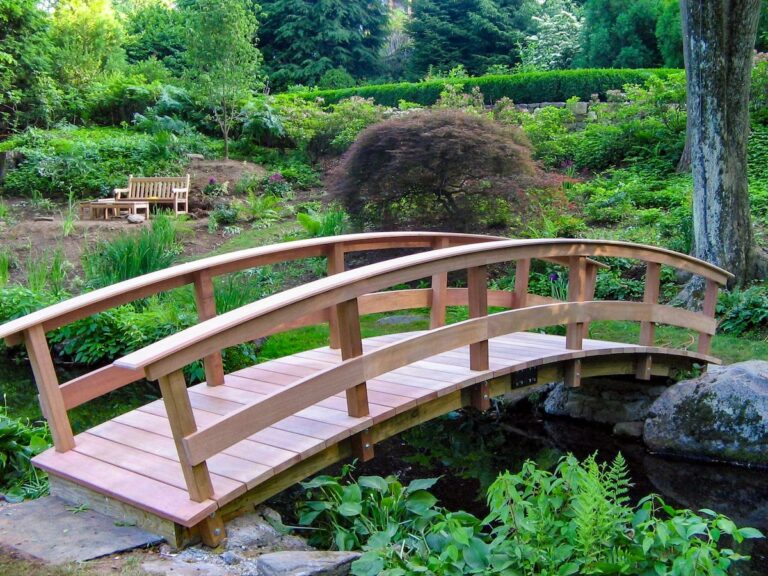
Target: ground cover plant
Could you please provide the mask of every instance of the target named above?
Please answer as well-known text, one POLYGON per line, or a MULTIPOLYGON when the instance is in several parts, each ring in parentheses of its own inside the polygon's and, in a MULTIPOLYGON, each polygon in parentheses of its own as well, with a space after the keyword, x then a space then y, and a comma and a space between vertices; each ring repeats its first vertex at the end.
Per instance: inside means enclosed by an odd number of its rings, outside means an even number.
POLYGON ((632 505, 628 495, 630 481, 624 460, 619 454, 612 463, 598 463, 595 454, 581 462, 571 455, 562 458, 552 472, 538 467, 528 460, 517 474, 506 472, 497 477, 487 490, 488 515, 482 519, 464 511, 446 511, 429 491, 439 478, 414 480, 404 487, 395 477, 361 476, 355 480, 350 474, 351 468, 346 466, 339 477, 319 476, 302 484, 307 496, 298 506, 299 524, 317 529, 311 536, 316 542, 341 550, 362 549, 365 554, 351 565, 355 576, 422 574, 517 574, 521 575, 614 574, 652 575, 659 574, 725 574, 744 557, 728 545, 763 536, 757 529, 737 527, 731 520, 710 510, 675 510, 656 495, 649 495, 632 505))

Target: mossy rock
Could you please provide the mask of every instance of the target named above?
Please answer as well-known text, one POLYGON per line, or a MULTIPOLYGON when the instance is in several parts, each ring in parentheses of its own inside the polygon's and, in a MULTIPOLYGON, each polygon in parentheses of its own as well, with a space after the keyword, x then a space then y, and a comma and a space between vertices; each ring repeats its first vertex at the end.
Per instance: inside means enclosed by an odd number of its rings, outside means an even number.
POLYGON ((758 361, 748 361, 717 369, 698 378, 683 381, 665 391, 652 406, 644 428, 644 439, 649 448, 655 451, 754 465, 768 466, 768 362, 758 361))

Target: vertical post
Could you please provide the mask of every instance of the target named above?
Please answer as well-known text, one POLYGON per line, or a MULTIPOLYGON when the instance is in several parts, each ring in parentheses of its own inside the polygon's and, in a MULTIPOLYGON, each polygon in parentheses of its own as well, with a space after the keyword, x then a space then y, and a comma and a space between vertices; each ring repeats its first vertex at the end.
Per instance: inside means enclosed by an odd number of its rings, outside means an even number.
MULTIPOLYGON (((702 308, 702 313, 710 318, 714 318, 718 294, 718 285, 714 280, 706 279, 704 300, 702 308)), ((711 343, 711 335, 703 333, 699 333, 698 348, 698 352, 702 354, 709 354, 711 343)))
POLYGON ((521 259, 516 261, 515 280, 515 289, 514 308, 525 308, 527 305, 527 300, 528 292, 531 261, 530 259, 521 259))
MULTIPOLYGON (((339 273, 344 272, 345 268, 344 252, 342 244, 337 242, 330 247, 327 256, 327 275, 330 276, 339 273)), ((338 309, 337 306, 332 306, 329 311, 329 330, 330 342, 329 344, 331 349, 340 349, 338 309)))
MULTIPOLYGON (((336 310, 338 321, 338 331, 342 360, 345 360, 361 356, 363 352, 360 327, 358 299, 351 299, 336 305, 336 310)), ((364 417, 369 415, 369 408, 366 382, 362 382, 346 390, 347 407, 349 415, 353 417, 364 417)), ((351 438, 353 454, 364 462, 373 458, 373 445, 371 440, 370 431, 366 429, 351 438)))
MULTIPOLYGON (((584 288, 584 301, 590 301, 594 299, 596 284, 596 279, 598 270, 598 266, 588 261, 586 263, 586 276, 584 288)), ((583 325, 583 338, 589 338, 589 323, 585 322, 583 325)))
MULTIPOLYGON (((159 378, 160 389, 185 480, 191 500, 199 502, 212 498, 213 494, 213 488, 206 462, 195 465, 190 465, 183 446, 182 442, 185 437, 197 431, 197 428, 186 385, 183 370, 178 370, 159 378)), ((221 515, 213 514, 200 524, 201 537, 206 545, 216 547, 223 540, 225 533, 221 515)))
MULTIPOLYGON (((194 286, 196 305, 198 313, 198 317, 201 322, 217 316, 214 289, 212 278, 209 271, 204 270, 194 273, 194 286)), ((223 362, 221 352, 214 352, 203 359, 207 385, 212 387, 224 384, 224 373, 223 362)))
MULTIPOLYGON (((660 276, 661 264, 653 262, 647 262, 646 267, 645 284, 643 302, 647 304, 657 304, 660 291, 660 276)), ((652 367, 652 359, 650 354, 645 354, 638 359, 635 377, 640 380, 650 380, 652 367)), ((650 321, 642 321, 641 326, 639 345, 644 346, 652 346, 654 342, 655 330, 655 323, 650 321)))
POLYGON ((56 374, 44 330, 41 325, 36 325, 24 331, 24 340, 39 392, 41 407, 43 413, 49 424, 56 452, 65 452, 74 448, 75 444, 73 434, 56 374))
MULTIPOLYGON (((468 269, 468 309, 470 318, 476 318, 487 316, 488 311, 487 288, 487 270, 485 266, 479 266, 468 269)), ((470 345, 470 370, 485 371, 489 369, 489 344, 487 339, 470 345)), ((490 408, 490 397, 487 382, 482 382, 471 387, 471 405, 476 409, 482 411, 490 408)))
MULTIPOLYGON (((587 280, 586 267, 587 258, 583 256, 575 256, 570 258, 568 288, 568 300, 571 302, 583 302, 586 291, 587 280)), ((582 349, 583 338, 584 334, 584 323, 572 323, 567 325, 566 338, 566 348, 574 350, 578 350, 582 349)), ((567 386, 575 387, 580 385, 581 375, 581 359, 575 359, 566 366, 565 375, 565 382, 567 386)))
MULTIPOLYGON (((447 290, 448 276, 447 272, 439 273, 433 275, 431 281, 432 297, 430 315, 430 328, 433 329, 445 326, 446 320, 447 290)), ((443 237, 439 237, 434 240, 432 249, 437 250, 448 247, 449 243, 447 238, 443 237)))

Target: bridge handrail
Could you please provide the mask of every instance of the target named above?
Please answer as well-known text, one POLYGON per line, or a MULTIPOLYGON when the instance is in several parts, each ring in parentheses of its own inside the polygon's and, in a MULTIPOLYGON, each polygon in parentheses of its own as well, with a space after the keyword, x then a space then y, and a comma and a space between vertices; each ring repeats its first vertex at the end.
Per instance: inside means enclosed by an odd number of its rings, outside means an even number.
POLYGON ((712 287, 725 285, 732 274, 718 267, 687 255, 656 247, 616 241, 573 239, 540 239, 536 240, 508 240, 466 245, 397 258, 321 279, 271 296, 208 320, 118 359, 113 364, 132 370, 143 369, 148 378, 156 379, 216 351, 259 337, 270 325, 286 323, 313 311, 325 309, 393 285, 441 273, 508 261, 547 258, 585 259, 591 257, 615 257, 632 258, 658 265, 667 265, 704 277, 712 287))
POLYGON ((500 237, 467 234, 432 232, 390 232, 355 234, 295 241, 243 250, 200 259, 130 279, 86 293, 47 307, 0 325, 0 336, 10 345, 21 343, 24 331, 40 325, 47 332, 105 310, 189 284, 202 284, 216 276, 260 266, 317 256, 327 256, 335 251, 342 254, 355 251, 400 248, 436 247, 442 241, 448 246, 479 242, 499 241, 500 237))
MULTIPOLYGON (((696 313, 664 305, 634 302, 610 301, 592 301, 581 303, 559 303, 501 312, 456 323, 424 333, 418 334, 344 361, 337 365, 313 374, 268 395, 231 413, 224 419, 184 437, 181 444, 190 465, 198 465, 236 443, 286 418, 327 398, 391 371, 444 352, 515 332, 529 330, 562 324, 584 323, 607 320, 650 320, 656 323, 672 324, 711 334, 715 333, 716 321, 696 313)), ((716 359, 698 356, 710 360, 716 359)))

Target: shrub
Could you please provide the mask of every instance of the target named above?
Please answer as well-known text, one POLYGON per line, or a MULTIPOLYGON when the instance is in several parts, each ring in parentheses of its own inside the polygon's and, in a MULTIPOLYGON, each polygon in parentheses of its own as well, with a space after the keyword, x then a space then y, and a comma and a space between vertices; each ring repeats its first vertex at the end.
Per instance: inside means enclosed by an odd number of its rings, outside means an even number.
POLYGON ((522 189, 536 179, 536 173, 525 138, 515 128, 502 126, 486 118, 458 111, 443 110, 416 112, 371 126, 360 135, 332 175, 330 190, 342 203, 355 223, 363 229, 393 230, 415 228, 458 230, 472 230, 507 226, 511 217, 510 201, 518 208, 525 205, 522 189))
POLYGON ((700 510, 701 517, 689 510, 676 510, 654 495, 646 496, 635 506, 629 505, 627 467, 620 454, 611 464, 598 464, 594 455, 581 462, 571 455, 561 459, 554 472, 538 469, 533 461, 527 461, 518 474, 502 473, 487 490, 488 515, 482 520, 466 512, 450 512, 436 505, 436 499, 428 491, 436 479, 416 480, 404 488, 395 478, 365 477, 342 483, 349 469, 344 469, 341 477, 321 476, 303 485, 308 491, 308 500, 300 505, 300 523, 320 529, 312 538, 340 549, 364 549, 364 555, 352 564, 352 573, 358 576, 421 574, 518 574, 528 576, 540 574, 683 574, 722 575, 743 556, 723 546, 722 537, 727 535, 738 544, 749 538, 762 538, 761 532, 751 528, 738 528, 732 521, 710 510, 700 510))
POLYGON ((165 215, 157 215, 152 220, 150 226, 146 226, 137 232, 124 232, 109 240, 100 241, 82 254, 83 267, 88 283, 95 287, 102 287, 151 272, 169 267, 180 252, 180 247, 177 241, 177 223, 165 215))
POLYGON ((31 463, 31 458, 48 448, 51 443, 50 431, 44 422, 32 424, 15 419, 10 416, 5 406, 0 405, 0 489, 4 494, 5 499, 10 502, 18 502, 27 497, 38 497, 47 493, 48 488, 45 474, 34 468, 31 463))
POLYGON ((342 68, 335 68, 326 71, 321 77, 317 85, 322 89, 339 89, 353 87, 356 83, 354 77, 342 68))
POLYGON ((465 92, 470 93, 476 86, 484 95, 486 103, 492 104, 505 96, 519 103, 530 103, 546 101, 565 101, 575 95, 586 101, 593 94, 605 95, 608 90, 619 89, 626 84, 642 84, 645 79, 654 75, 665 77, 674 71, 662 69, 645 70, 597 69, 583 69, 540 72, 529 72, 507 75, 492 75, 473 77, 442 78, 425 82, 371 85, 337 90, 317 90, 293 93, 290 98, 298 97, 307 100, 321 99, 328 105, 353 96, 372 98, 374 102, 382 106, 397 107, 401 100, 427 106, 433 105, 438 99, 446 84, 461 84, 465 92))
POLYGON ((762 338, 768 329, 768 291, 764 285, 755 285, 744 289, 736 289, 721 292, 719 297, 716 311, 720 318, 718 328, 719 332, 739 336, 747 334, 758 335, 762 338))
POLYGON ((341 208, 337 206, 330 206, 326 210, 316 211, 312 209, 297 214, 297 221, 305 231, 308 237, 322 237, 340 235, 346 231, 348 223, 348 217, 345 211, 341 208))

